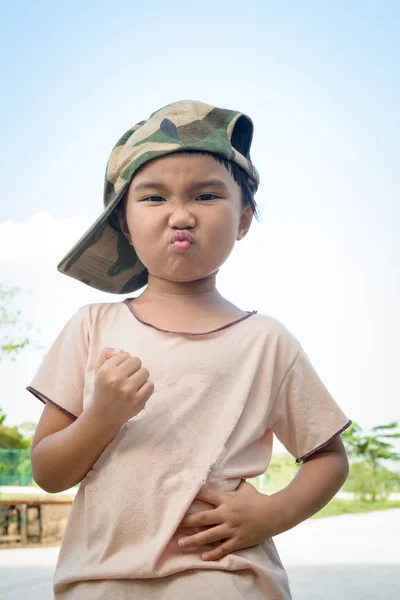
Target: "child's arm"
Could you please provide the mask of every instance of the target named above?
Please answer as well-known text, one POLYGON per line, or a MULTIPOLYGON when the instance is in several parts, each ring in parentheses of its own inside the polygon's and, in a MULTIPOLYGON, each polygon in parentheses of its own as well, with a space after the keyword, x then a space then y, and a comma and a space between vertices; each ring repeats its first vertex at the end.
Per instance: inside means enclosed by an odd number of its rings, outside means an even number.
POLYGON ((303 462, 293 480, 282 490, 268 497, 267 502, 267 509, 274 512, 277 517, 277 530, 273 535, 284 532, 302 522, 313 515, 326 505, 335 495, 347 479, 349 468, 347 456, 341 439, 338 435, 335 439, 322 449, 316 452, 303 462))
POLYGON ((37 428, 32 446, 31 459, 33 476, 37 484, 51 494, 71 488, 82 480, 93 466, 104 450, 116 435, 124 423, 142 410, 154 390, 154 385, 148 380, 149 372, 141 366, 140 360, 132 357, 126 352, 116 352, 111 349, 105 349, 100 358, 95 379, 93 402, 75 421, 50 403, 46 405, 37 428))
POLYGON ((95 410, 87 409, 75 421, 48 402, 45 407, 36 431, 32 446, 31 457, 33 478, 40 487, 50 493, 57 493, 73 487, 82 480, 117 433, 119 428, 114 427, 105 419, 99 417, 95 410))

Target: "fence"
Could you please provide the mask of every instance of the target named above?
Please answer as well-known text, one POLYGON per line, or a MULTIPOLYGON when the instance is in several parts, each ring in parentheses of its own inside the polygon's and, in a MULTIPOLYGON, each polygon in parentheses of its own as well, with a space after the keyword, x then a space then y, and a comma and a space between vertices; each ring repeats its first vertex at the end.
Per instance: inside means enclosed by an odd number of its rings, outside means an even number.
POLYGON ((0 449, 0 486, 28 486, 33 485, 33 480, 31 468, 30 453, 30 449, 0 449))

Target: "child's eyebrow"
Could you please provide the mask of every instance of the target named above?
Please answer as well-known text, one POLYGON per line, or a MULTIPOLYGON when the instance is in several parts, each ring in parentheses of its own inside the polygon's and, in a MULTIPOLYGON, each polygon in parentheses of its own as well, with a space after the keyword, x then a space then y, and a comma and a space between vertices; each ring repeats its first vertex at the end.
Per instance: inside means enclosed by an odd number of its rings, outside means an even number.
MULTIPOLYGON (((207 188, 211 187, 225 189, 223 190, 228 190, 228 187, 225 182, 219 179, 210 179, 208 180, 194 182, 190 187, 191 190, 196 189, 207 188)), ((143 181, 133 185, 133 190, 152 189, 157 189, 164 190, 169 187, 160 182, 152 181, 143 181)))
POLYGON ((211 180, 206 180, 199 182, 197 182, 191 186, 193 190, 194 189, 213 187, 216 188, 221 188, 228 191, 228 187, 224 181, 217 179, 209 179, 211 180))

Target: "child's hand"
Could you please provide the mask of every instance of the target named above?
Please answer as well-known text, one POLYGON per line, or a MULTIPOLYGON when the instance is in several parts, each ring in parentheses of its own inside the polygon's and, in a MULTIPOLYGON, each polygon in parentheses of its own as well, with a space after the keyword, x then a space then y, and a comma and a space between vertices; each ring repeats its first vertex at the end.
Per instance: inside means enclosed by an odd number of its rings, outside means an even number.
POLYGON ((243 480, 235 491, 223 492, 203 487, 195 499, 213 504, 216 508, 189 515, 182 520, 180 527, 199 527, 210 526, 208 529, 185 538, 180 538, 179 542, 185 541, 183 547, 196 547, 224 540, 219 546, 200 556, 204 560, 218 560, 234 551, 254 546, 277 534, 276 523, 277 518, 275 504, 270 497, 260 493, 250 484, 243 480))
POLYGON ((143 367, 140 359, 133 357, 127 352, 110 348, 104 348, 100 356, 94 382, 94 400, 93 405, 96 410, 101 412, 107 419, 120 428, 128 420, 135 416, 143 409, 154 390, 154 384, 149 381, 149 371, 143 367))

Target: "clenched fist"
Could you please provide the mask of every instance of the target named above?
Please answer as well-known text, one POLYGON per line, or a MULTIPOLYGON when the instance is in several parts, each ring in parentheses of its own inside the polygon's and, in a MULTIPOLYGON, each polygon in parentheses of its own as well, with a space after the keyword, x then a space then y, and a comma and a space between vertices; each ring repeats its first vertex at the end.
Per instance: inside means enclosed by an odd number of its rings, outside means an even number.
POLYGON ((111 420, 119 429, 127 421, 139 413, 143 409, 154 390, 154 385, 149 379, 149 371, 143 367, 139 358, 133 357, 127 352, 110 348, 104 348, 99 358, 94 383, 94 392, 93 407, 102 413, 107 420, 111 420))

